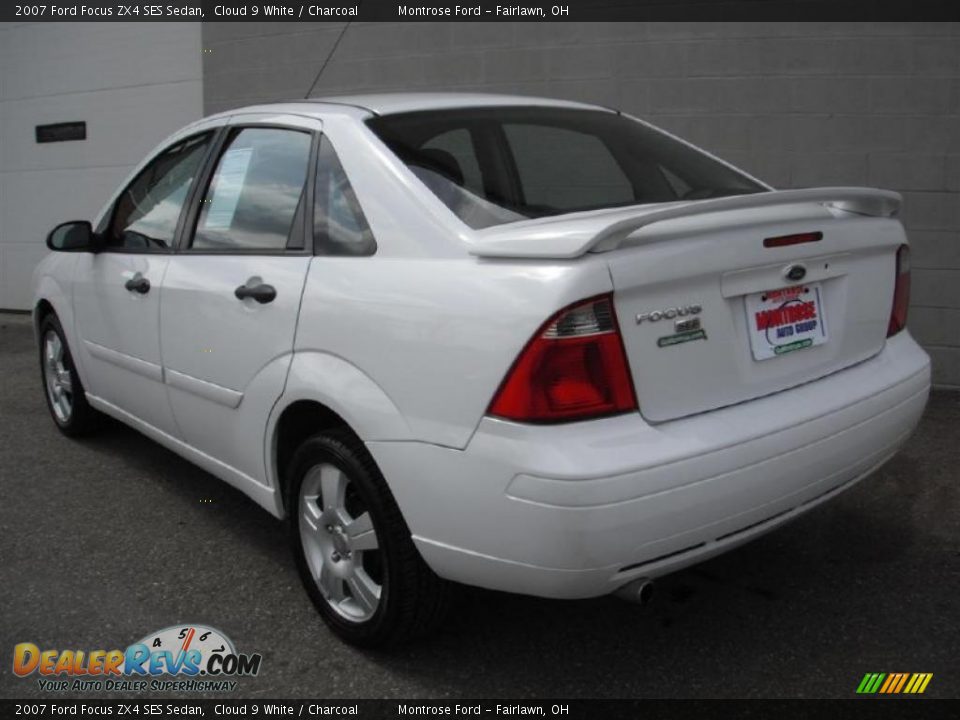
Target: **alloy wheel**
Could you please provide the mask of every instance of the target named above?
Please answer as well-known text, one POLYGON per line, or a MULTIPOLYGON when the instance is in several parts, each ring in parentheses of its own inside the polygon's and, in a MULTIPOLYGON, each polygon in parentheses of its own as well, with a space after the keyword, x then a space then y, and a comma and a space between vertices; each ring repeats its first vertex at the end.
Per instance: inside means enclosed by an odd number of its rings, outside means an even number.
POLYGON ((59 335, 54 330, 48 330, 44 336, 43 347, 43 363, 45 384, 50 404, 56 418, 62 425, 69 422, 73 413, 74 395, 72 379, 69 364, 66 355, 64 345, 59 335))
POLYGON ((314 466, 306 473, 300 488, 299 505, 299 531, 304 554, 312 576, 324 598, 333 610, 346 620, 357 622, 369 620, 377 611, 383 595, 383 555, 372 519, 349 476, 335 465, 325 463, 314 466))

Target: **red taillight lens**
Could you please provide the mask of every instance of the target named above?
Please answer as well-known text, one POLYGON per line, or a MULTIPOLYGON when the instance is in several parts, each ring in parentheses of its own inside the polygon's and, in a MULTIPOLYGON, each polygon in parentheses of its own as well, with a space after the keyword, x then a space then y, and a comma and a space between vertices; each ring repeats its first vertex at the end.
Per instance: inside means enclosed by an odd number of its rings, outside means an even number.
POLYGON ((525 422, 555 422, 580 420, 636 410, 637 404, 624 349, 610 295, 605 295, 581 302, 562 310, 545 323, 523 350, 508 373, 489 408, 489 414, 507 419, 525 422))
POLYGON ((910 292, 910 253, 908 245, 901 245, 897 251, 896 260, 896 276, 893 303, 888 328, 887 337, 893 336, 906 327, 910 292))

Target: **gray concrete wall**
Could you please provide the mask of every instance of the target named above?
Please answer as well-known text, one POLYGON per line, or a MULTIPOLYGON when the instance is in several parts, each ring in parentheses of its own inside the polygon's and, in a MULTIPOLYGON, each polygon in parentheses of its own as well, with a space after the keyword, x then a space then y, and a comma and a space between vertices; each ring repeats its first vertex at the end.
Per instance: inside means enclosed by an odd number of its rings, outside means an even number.
POLYGON ((200 24, 168 23, 0 23, 0 309, 27 309, 30 305, 29 283, 34 267, 46 252, 45 235, 55 224, 66 220, 92 218, 127 173, 166 135, 202 115, 200 24), (87 121, 87 140, 37 145, 34 126, 67 121, 87 121))
MULTIPOLYGON (((960 387, 960 24, 829 23, 481 24, 425 23, 350 25, 312 95, 379 90, 455 89, 547 95, 610 104, 643 116, 719 154, 779 187, 837 184, 876 185, 904 193, 904 217, 914 248, 912 331, 934 357, 936 382, 960 387)), ((264 100, 303 97, 342 30, 342 24, 204 24, 204 102, 208 112, 264 100)))

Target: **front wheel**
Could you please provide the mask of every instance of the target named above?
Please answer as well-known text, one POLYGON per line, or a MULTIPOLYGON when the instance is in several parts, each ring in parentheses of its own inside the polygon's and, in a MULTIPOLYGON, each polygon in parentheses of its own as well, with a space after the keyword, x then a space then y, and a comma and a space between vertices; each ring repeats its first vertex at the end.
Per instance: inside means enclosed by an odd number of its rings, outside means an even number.
POLYGON ((73 437, 89 434, 99 427, 102 416, 87 403, 85 392, 76 369, 62 328, 56 316, 51 314, 46 316, 39 325, 40 347, 40 366, 48 408, 56 425, 64 434, 73 437))
POLYGON ((335 633, 351 644, 369 647, 399 644, 431 631, 442 619, 449 604, 449 586, 426 566, 412 542, 410 532, 376 464, 361 441, 346 430, 338 430, 310 437, 294 454, 288 479, 287 507, 290 537, 301 578, 320 614, 335 633))

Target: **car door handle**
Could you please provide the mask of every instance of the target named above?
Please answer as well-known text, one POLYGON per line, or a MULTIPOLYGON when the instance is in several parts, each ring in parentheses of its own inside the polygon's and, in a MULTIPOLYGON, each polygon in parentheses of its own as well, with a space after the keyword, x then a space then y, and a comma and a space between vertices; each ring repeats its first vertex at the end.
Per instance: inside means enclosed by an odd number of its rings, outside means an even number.
POLYGON ((275 288, 268 284, 261 283, 257 285, 251 286, 245 284, 237 287, 234 294, 238 299, 243 300, 247 298, 251 298, 262 304, 271 303, 276 297, 277 293, 275 288))
POLYGON ((142 295, 148 293, 151 286, 149 280, 138 273, 135 276, 127 280, 124 285, 127 291, 136 292, 142 295))

